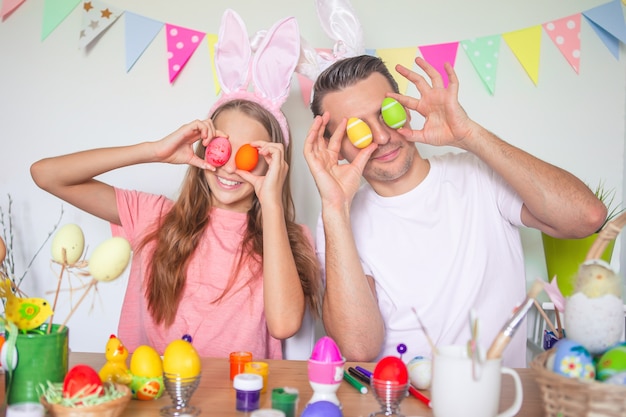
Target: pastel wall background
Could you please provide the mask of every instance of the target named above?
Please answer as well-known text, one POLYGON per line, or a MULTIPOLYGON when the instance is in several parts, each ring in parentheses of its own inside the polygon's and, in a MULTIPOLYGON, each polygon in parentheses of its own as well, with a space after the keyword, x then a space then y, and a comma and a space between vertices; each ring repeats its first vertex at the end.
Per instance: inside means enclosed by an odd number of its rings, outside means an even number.
MULTIPOLYGON (((30 178, 29 165, 40 158, 89 148, 121 145, 159 139, 190 120, 205 117, 216 96, 207 37, 203 40, 172 84, 168 78, 165 29, 161 29, 128 73, 125 68, 125 14, 86 48, 78 48, 82 22, 82 2, 42 41, 42 24, 48 1, 27 0, 0 22, 0 205, 6 212, 9 193, 12 199, 16 272, 21 274, 64 210, 61 223, 78 223, 83 229, 90 250, 110 236, 109 225, 66 204, 38 189, 30 178)), ((537 79, 533 80, 504 39, 500 42, 494 94, 489 93, 467 55, 459 46, 454 65, 461 82, 460 99, 470 116, 506 140, 558 166, 567 169, 592 186, 601 181, 617 190, 616 200, 621 201, 623 192, 626 87, 626 68, 623 40, 610 49, 585 17, 580 18, 580 68, 577 74, 542 27, 539 31, 537 79)), ((477 1, 398 0, 384 4, 358 0, 352 2, 364 30, 366 48, 393 55, 407 48, 418 56, 423 46, 444 44, 527 29, 607 4, 607 0, 530 0, 525 2, 477 1)), ((332 48, 333 42, 319 26, 314 1, 186 0, 138 0, 132 1, 110 0, 106 4, 153 20, 216 35, 222 13, 229 6, 242 16, 251 34, 290 14, 298 19, 302 37, 317 48, 332 48)), ((102 285, 81 305, 70 321, 70 347, 77 351, 102 351, 109 335, 116 332, 127 275, 116 281, 102 285)), ((319 209, 318 195, 302 156, 302 143, 312 118, 302 99, 300 82, 293 77, 291 96, 284 107, 295 139, 292 178, 299 220, 314 229, 319 209)), ((153 164, 123 169, 103 175, 101 179, 121 187, 141 189, 174 197, 185 167, 153 164)), ((22 287, 29 295, 50 297, 57 280, 46 245, 31 267, 22 287)), ((529 281, 546 275, 539 232, 523 230, 529 281)), ((63 292, 56 321, 64 319, 78 296, 63 292)), ((305 357, 312 338, 305 336, 291 357, 305 357)), ((445 150, 420 147, 426 155, 445 150)), ((406 93, 416 94, 411 85, 406 93)))

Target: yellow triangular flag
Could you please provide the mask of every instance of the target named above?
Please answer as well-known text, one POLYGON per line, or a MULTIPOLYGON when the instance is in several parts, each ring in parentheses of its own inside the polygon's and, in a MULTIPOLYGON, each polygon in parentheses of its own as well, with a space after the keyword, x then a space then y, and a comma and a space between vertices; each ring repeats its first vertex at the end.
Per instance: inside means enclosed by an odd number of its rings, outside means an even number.
POLYGON ((526 29, 505 33, 502 36, 527 73, 537 86, 538 79, 540 51, 542 28, 540 24, 526 29))
POLYGON ((414 66, 414 62, 417 52, 417 47, 409 47, 407 48, 402 48, 380 49, 376 51, 377 54, 384 62, 397 83, 401 94, 405 94, 408 86, 408 80, 395 71, 395 66, 398 64, 402 65, 407 68, 412 69, 414 66))
POLYGON ((206 35, 208 43, 210 58, 214 84, 216 97, 220 93, 221 87, 217 76, 215 64, 215 48, 218 38, 218 34, 213 34, 207 33, 206 35))

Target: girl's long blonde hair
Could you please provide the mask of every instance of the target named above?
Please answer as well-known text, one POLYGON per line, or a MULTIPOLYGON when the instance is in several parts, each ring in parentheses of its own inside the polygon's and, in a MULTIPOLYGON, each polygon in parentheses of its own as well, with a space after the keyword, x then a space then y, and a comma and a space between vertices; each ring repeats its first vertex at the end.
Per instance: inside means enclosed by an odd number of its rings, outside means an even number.
MULTIPOLYGON (((145 238, 140 246, 140 250, 144 249, 149 242, 156 242, 145 285, 145 296, 148 302, 148 310, 156 324, 172 325, 182 298, 187 278, 186 273, 189 261, 202 236, 205 229, 210 221, 211 193, 203 170, 190 165, 183 181, 179 197, 171 209, 145 238)), ((307 303, 314 316, 318 318, 321 310, 321 294, 322 290, 320 268, 314 249, 299 225, 295 223, 295 209, 292 197, 288 172, 283 188, 283 200, 284 214, 289 240, 307 303)), ((253 204, 247 214, 247 228, 240 248, 237 266, 231 275, 231 279, 223 294, 216 299, 208 302, 218 302, 232 289, 237 272, 245 262, 253 263, 251 271, 258 271, 257 279, 262 272, 263 246, 263 233, 261 209, 257 196, 253 193, 253 204)), ((216 109, 211 117, 213 121, 222 112, 226 110, 238 111, 260 122, 270 134, 271 141, 285 144, 280 126, 274 117, 259 104, 245 100, 233 100, 216 109)), ((200 158, 204 158, 205 148, 200 141, 195 152, 200 158)), ((285 148, 284 156, 287 163, 291 161, 291 146, 285 148)))

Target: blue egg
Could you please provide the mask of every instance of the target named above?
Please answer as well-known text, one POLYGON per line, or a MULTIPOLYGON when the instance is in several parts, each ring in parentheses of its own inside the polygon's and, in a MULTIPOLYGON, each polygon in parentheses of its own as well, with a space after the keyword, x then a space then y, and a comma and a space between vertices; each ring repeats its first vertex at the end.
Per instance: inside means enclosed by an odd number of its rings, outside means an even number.
POLYGON ((554 347, 555 351, 554 360, 553 371, 558 374, 566 377, 590 380, 595 379, 596 371, 591 354, 579 343, 570 339, 564 338, 558 341, 554 347))
POLYGON ((301 417, 343 417, 340 407, 333 403, 329 401, 317 401, 306 406, 301 415, 301 417))

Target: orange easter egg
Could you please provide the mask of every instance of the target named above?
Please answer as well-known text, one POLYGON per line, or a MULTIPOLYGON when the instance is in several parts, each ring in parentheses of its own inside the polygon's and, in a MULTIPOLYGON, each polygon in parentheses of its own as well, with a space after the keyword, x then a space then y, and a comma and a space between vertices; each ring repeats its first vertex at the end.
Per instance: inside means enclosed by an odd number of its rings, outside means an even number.
POLYGON ((242 170, 249 171, 253 170, 256 166, 258 162, 258 150, 254 147, 249 144, 245 144, 240 147, 235 156, 235 163, 237 168, 242 170))

